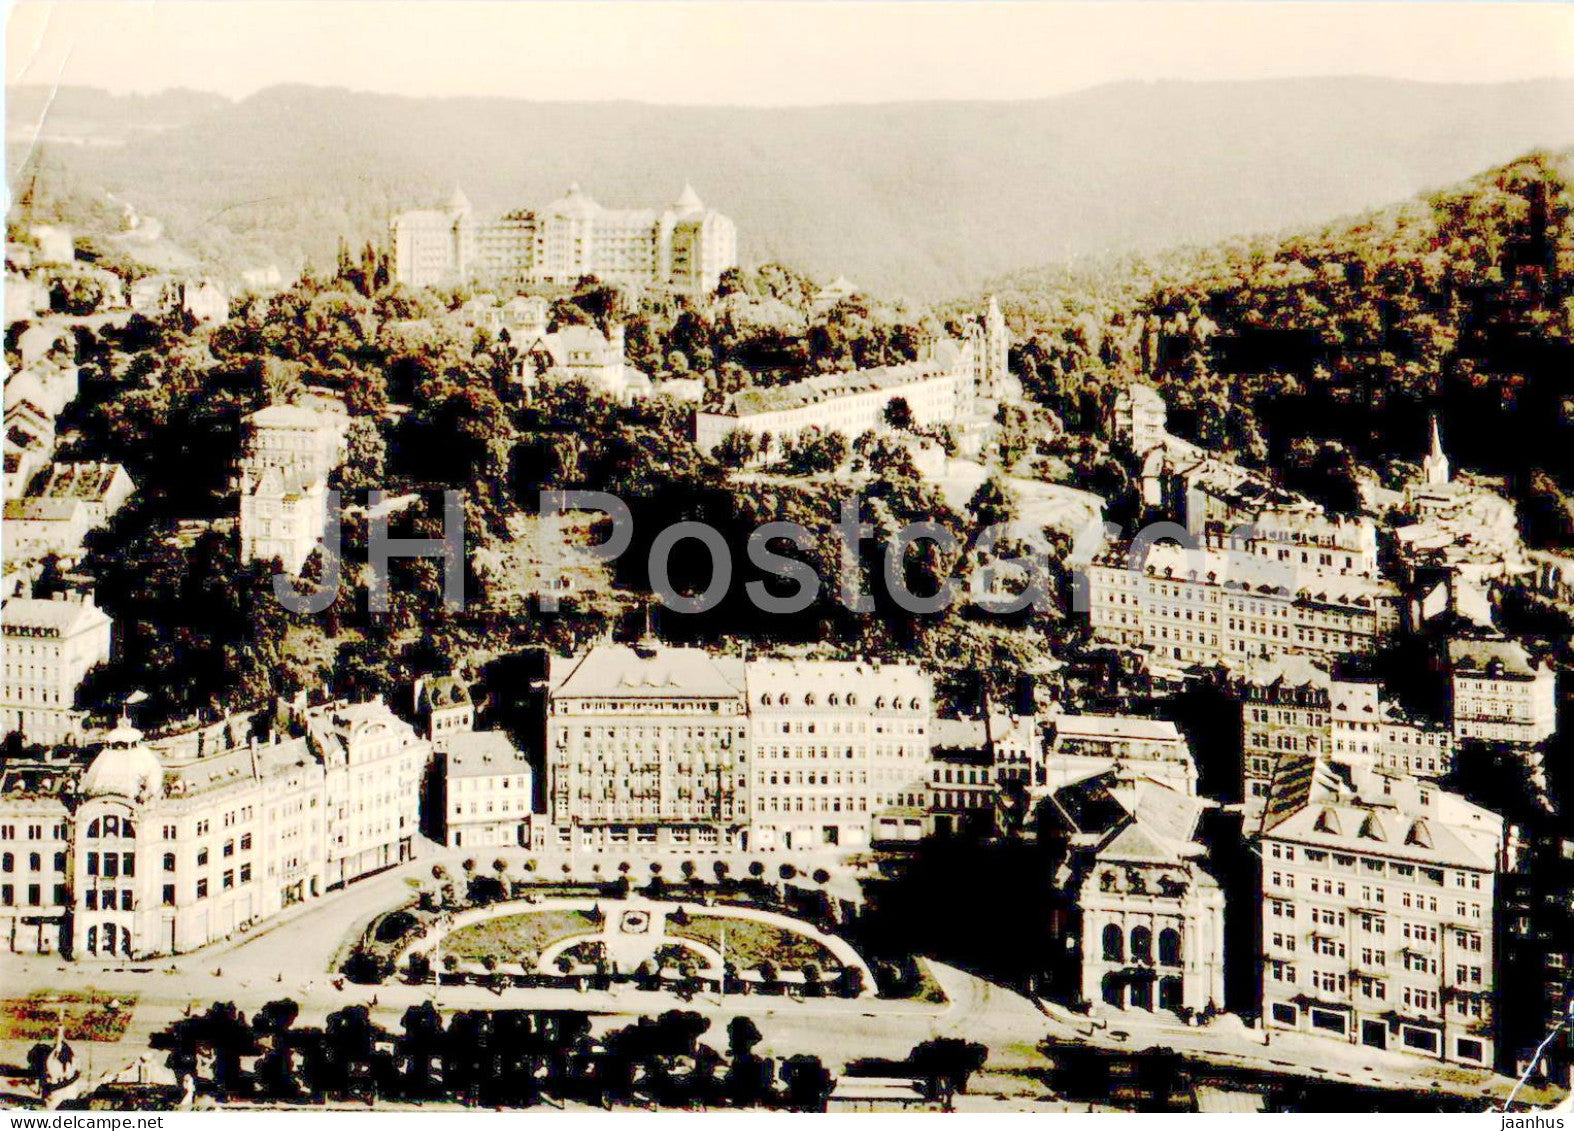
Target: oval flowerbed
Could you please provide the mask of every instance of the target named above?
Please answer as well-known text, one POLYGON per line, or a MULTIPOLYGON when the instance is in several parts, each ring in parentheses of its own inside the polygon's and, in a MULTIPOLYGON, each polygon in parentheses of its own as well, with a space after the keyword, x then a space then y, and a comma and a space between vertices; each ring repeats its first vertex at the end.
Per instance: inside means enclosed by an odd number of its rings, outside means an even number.
POLYGON ((713 916, 688 912, 683 923, 669 915, 666 925, 666 935, 694 939, 722 953, 724 932, 726 960, 739 969, 750 969, 768 962, 781 969, 800 969, 812 965, 827 973, 839 971, 843 965, 827 947, 808 936, 773 923, 741 918, 713 916))
POLYGON ((576 935, 591 934, 601 929, 601 921, 586 911, 557 909, 514 914, 465 925, 450 932, 441 941, 441 952, 462 961, 481 961, 491 956, 501 962, 517 962, 532 971, 543 950, 558 940, 576 935))

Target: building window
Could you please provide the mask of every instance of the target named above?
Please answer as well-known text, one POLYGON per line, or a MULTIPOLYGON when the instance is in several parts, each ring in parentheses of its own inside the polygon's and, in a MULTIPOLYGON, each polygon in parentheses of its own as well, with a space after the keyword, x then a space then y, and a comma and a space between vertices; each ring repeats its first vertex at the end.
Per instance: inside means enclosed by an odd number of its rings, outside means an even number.
POLYGON ((172 872, 176 870, 176 857, 174 853, 165 853, 163 856, 163 870, 167 872, 172 872))
POLYGON ((1276 1023, 1293 1027, 1298 1024, 1298 1010, 1295 1005, 1284 1003, 1274 1003, 1272 1007, 1272 1017, 1276 1023))
POLYGON ((1117 924, 1108 924, 1103 931, 1103 956, 1105 961, 1114 962, 1124 961, 1124 939, 1122 929, 1117 924))
POLYGON ((1160 964, 1168 966, 1179 966, 1182 961, 1180 932, 1172 928, 1166 928, 1160 933, 1159 942, 1159 958, 1160 964))
POLYGON ((1344 1014, 1322 1009, 1312 1008, 1309 1015, 1313 1027, 1342 1035, 1347 1032, 1347 1019, 1344 1014))
POLYGON ((165 884, 162 888, 162 905, 166 907, 171 907, 175 905, 176 899, 176 889, 174 884, 165 884))
POLYGON ((1403 1042, 1406 1047, 1434 1054, 1438 1051, 1438 1036, 1436 1032, 1429 1030, 1406 1026, 1403 1033, 1403 1042))
POLYGON ((201 899, 206 898, 208 894, 208 882, 206 878, 198 880, 196 886, 196 898, 201 899))
POLYGON ((1132 929, 1131 936, 1131 956, 1133 961, 1148 964, 1152 962, 1152 937, 1150 929, 1144 926, 1139 926, 1132 929))

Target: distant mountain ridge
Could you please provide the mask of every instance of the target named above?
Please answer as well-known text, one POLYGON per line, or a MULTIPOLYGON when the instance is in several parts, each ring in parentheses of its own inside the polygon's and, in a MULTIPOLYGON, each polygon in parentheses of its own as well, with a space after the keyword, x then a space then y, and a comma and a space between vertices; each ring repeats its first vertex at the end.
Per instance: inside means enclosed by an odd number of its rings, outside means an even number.
MULTIPOLYGON (((1121 83, 1037 101, 916 103, 785 108, 682 107, 627 103, 543 103, 477 98, 420 99, 304 86, 278 86, 232 103, 182 104, 187 116, 156 131, 119 126, 127 140, 116 146, 48 146, 50 157, 165 221, 172 237, 211 257, 237 246, 327 264, 339 239, 382 238, 390 211, 444 199, 458 182, 483 213, 543 205, 574 180, 607 206, 659 207, 691 181, 705 201, 735 217, 746 262, 780 260, 826 278, 842 273, 867 288, 931 297, 979 286, 988 277, 1029 265, 1319 223, 1465 177, 1533 149, 1574 143, 1574 81, 1550 80, 1483 86, 1433 85, 1357 77, 1236 83, 1121 83)), ((78 118, 94 106, 90 95, 72 94, 78 118)), ((171 105, 148 107, 168 122, 171 105)), ((27 104, 13 95, 9 116, 27 104)))

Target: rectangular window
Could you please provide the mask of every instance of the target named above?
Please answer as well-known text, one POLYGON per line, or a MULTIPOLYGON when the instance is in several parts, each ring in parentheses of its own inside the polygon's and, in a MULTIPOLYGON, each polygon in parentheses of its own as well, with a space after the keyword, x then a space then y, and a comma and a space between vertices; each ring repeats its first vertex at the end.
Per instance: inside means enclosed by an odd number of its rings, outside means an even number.
POLYGON ((162 902, 163 906, 170 907, 174 906, 176 901, 176 889, 174 884, 165 884, 162 889, 162 902))
POLYGON ((1347 1020, 1345 1014, 1314 1008, 1310 1010, 1310 1019, 1313 1027, 1319 1029, 1343 1035, 1346 1031, 1347 1020))
POLYGON ((196 886, 196 898, 201 899, 206 898, 208 894, 208 880, 204 878, 198 880, 196 886))

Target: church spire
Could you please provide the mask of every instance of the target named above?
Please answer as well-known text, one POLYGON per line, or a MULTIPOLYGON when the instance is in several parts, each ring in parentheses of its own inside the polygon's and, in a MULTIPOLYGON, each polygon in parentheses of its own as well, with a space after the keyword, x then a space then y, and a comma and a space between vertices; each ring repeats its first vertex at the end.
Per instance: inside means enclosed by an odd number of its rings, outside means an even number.
POLYGON ((1437 414, 1433 413, 1431 417, 1431 443, 1429 452, 1423 460, 1423 479, 1428 486, 1438 486, 1448 483, 1450 479, 1450 471, 1449 462, 1443 449, 1440 432, 1440 426, 1437 414))

